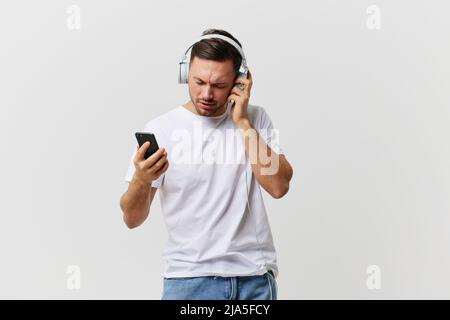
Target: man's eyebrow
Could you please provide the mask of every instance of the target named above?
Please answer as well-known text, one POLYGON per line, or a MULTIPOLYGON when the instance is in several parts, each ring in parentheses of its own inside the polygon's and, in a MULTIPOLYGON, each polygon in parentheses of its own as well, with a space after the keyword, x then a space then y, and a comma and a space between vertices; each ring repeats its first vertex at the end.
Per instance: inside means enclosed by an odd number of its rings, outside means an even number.
MULTIPOLYGON (((224 85, 227 83, 225 82, 222 82, 218 83, 214 83, 214 85, 224 85)), ((195 78, 195 79, 205 83, 205 81, 203 81, 203 80, 199 78, 194 76, 193 78, 195 78)))

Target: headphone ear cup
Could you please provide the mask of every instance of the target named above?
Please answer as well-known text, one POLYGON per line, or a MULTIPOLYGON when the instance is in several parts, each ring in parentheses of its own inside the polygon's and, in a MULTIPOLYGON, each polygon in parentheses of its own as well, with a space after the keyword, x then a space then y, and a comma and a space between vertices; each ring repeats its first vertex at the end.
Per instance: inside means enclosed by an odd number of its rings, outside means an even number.
POLYGON ((189 63, 184 62, 180 62, 179 67, 179 77, 178 82, 181 84, 187 84, 188 82, 189 63))

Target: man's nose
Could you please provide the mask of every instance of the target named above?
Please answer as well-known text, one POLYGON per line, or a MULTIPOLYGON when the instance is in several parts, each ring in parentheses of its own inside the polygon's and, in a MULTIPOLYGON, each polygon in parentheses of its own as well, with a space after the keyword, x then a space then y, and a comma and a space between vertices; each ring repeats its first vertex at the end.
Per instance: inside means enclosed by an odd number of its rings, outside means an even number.
POLYGON ((212 99, 213 97, 213 91, 211 86, 209 85, 205 85, 202 92, 202 98, 204 101, 208 101, 212 99))

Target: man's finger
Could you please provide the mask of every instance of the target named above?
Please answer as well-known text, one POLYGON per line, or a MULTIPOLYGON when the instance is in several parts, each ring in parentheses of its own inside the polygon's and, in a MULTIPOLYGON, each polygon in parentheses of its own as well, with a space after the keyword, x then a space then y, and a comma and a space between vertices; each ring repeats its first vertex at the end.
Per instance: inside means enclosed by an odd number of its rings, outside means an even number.
POLYGON ((246 85, 246 86, 251 84, 251 80, 243 78, 239 78, 239 77, 235 80, 235 84, 242 84, 246 85))
POLYGON ((249 96, 249 94, 245 88, 244 91, 241 90, 237 88, 233 88, 230 93, 240 97, 243 96, 241 97, 249 96))
POLYGON ((166 161, 163 167, 159 169, 159 170, 154 173, 156 174, 161 174, 165 172, 169 166, 169 162, 167 161, 166 161))
POLYGON ((249 94, 252 87, 252 80, 250 79, 237 78, 235 82, 235 84, 243 84, 244 86, 244 91, 248 93, 249 94))
POLYGON ((229 95, 228 100, 227 98, 227 102, 231 102, 230 101, 234 100, 235 103, 238 99, 240 97, 238 96, 237 95, 233 93, 234 94, 229 95))
POLYGON ((251 82, 253 82, 252 74, 251 74, 250 70, 248 70, 247 75, 247 79, 251 82))
POLYGON ((158 150, 147 159, 145 161, 145 167, 149 168, 150 167, 154 165, 159 159, 160 158, 165 154, 167 154, 164 148, 159 148, 158 150))
POLYGON ((157 162, 155 164, 154 163, 152 168, 154 168, 155 172, 159 171, 164 165, 164 164, 169 161, 168 160, 166 155, 163 155, 163 156, 159 158, 157 162))
POLYGON ((233 93, 239 96, 239 95, 243 93, 244 91, 239 89, 238 87, 234 87, 231 91, 231 93, 233 93))
POLYGON ((138 149, 136 155, 136 159, 137 161, 141 161, 144 160, 144 157, 147 150, 150 146, 150 142, 146 141, 140 148, 138 145, 138 149))

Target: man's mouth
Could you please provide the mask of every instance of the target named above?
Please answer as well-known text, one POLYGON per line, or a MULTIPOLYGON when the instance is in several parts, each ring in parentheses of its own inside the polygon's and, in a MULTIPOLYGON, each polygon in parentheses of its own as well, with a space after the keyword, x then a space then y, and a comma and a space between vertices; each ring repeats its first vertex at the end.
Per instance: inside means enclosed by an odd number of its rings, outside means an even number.
POLYGON ((215 105, 215 103, 212 103, 200 102, 201 107, 205 109, 213 109, 215 105))

